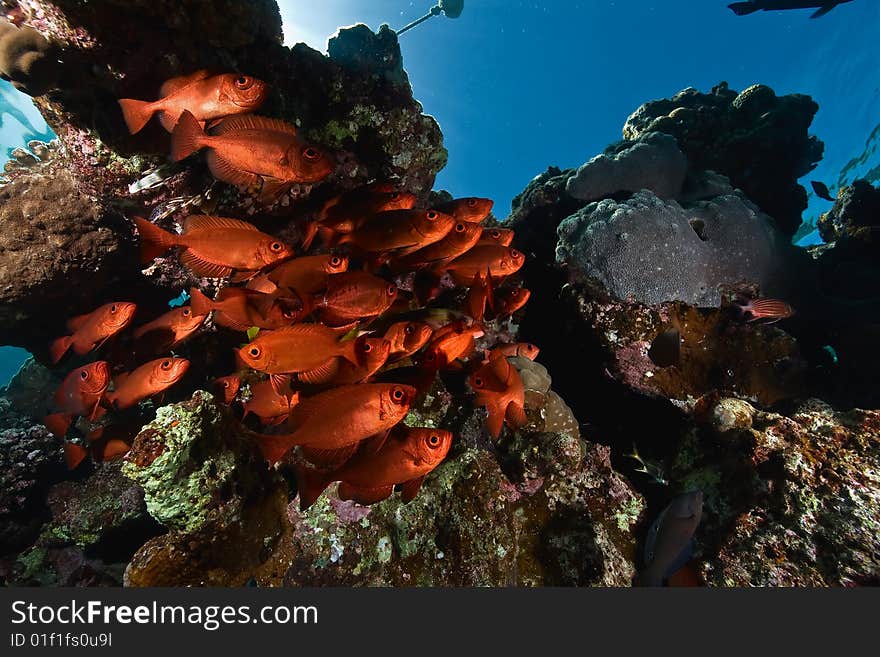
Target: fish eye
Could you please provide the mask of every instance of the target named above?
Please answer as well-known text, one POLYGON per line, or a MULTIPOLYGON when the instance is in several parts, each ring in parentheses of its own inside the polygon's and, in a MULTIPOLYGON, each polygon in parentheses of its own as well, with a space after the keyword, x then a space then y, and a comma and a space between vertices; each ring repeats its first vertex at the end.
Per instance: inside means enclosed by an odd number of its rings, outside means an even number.
POLYGON ((336 267, 341 265, 341 260, 342 259, 337 256, 333 256, 330 261, 331 266, 332 266, 336 267))
POLYGON ((436 435, 431 435, 428 440, 430 446, 434 447, 438 446, 440 442, 440 438, 436 435))
POLYGON ((279 252, 283 249, 283 245, 279 242, 274 242, 270 245, 270 249, 275 252, 279 252))
POLYGON ((364 353, 368 353, 372 351, 373 348, 371 344, 367 342, 366 341, 363 345, 362 350, 363 348, 364 353))
POLYGON ((188 308, 184 308, 182 312, 183 316, 185 317, 189 317, 191 313, 190 309, 188 308))
POLYGON ((285 310, 282 312, 282 316, 286 319, 291 319, 295 318, 296 314, 296 312, 291 310, 285 310))
POLYGON ((405 334, 407 335, 411 335, 414 331, 414 327, 411 325, 407 325, 404 330, 405 334))
POLYGON ((258 358, 260 356, 261 352, 260 348, 255 346, 256 347, 251 347, 248 352, 250 356, 254 358, 258 358))
POLYGON ((400 196, 401 196, 400 193, 395 191, 390 194, 390 196, 391 200, 395 201, 399 200, 400 196))
POLYGON ((471 198, 473 199, 468 199, 467 202, 468 207, 472 207, 470 208, 476 207, 477 203, 476 199, 475 199, 471 198))
POLYGON ((405 396, 404 391, 400 388, 394 388, 392 392, 392 399, 399 402, 403 400, 405 396))
POLYGON ((438 219, 439 217, 438 213, 435 211, 427 211, 426 216, 429 221, 433 221, 438 219))
POLYGON ((171 368, 172 364, 170 360, 166 360, 162 362, 160 367, 164 370, 167 370, 171 368))
POLYGON ((235 81, 236 86, 240 89, 244 90, 250 88, 253 84, 253 79, 247 76, 239 76, 235 81))
POLYGON ((496 229, 491 232, 491 237, 494 239, 500 239, 501 235, 500 231, 496 229))
POLYGON ((457 225, 456 223, 455 231, 459 233, 465 232, 466 228, 464 224, 460 223, 458 223, 457 225))
POLYGON ((475 387, 483 387, 484 383, 484 380, 480 377, 475 377, 474 379, 474 383, 475 387))
POLYGON ((308 147, 303 150, 303 155, 307 160, 314 161, 318 160, 321 156, 319 151, 313 147, 308 147))
POLYGON ((112 313, 116 313, 117 311, 117 306, 116 304, 112 304, 110 308, 110 312, 112 313))
POLYGON ((515 249, 511 249, 510 254, 512 258, 517 259, 518 259, 522 257, 522 255, 519 251, 515 249))
POLYGON ((84 381, 88 380, 89 376, 89 374, 87 370, 82 370, 80 373, 80 379, 84 381))
POLYGON ((391 296, 395 295, 397 291, 397 288, 395 284, 389 284, 387 288, 387 293, 390 297, 391 296))
POLYGON ((228 388, 230 387, 230 383, 227 379, 227 381, 223 381, 223 386, 224 388, 228 388))

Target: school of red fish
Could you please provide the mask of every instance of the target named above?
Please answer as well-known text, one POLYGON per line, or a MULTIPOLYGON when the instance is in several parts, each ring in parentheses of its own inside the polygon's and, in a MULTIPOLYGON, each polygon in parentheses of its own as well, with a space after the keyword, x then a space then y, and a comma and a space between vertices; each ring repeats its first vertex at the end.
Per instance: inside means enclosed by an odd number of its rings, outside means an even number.
MULTIPOLYGON (((251 432, 270 465, 291 457, 294 451, 301 508, 311 506, 331 483, 339 482, 338 497, 368 505, 390 497, 397 486, 405 503, 415 497, 424 479, 448 455, 454 436, 444 429, 409 427, 403 421, 416 401, 442 371, 468 378, 477 405, 487 409, 487 432, 497 441, 506 425, 514 430, 526 423, 523 383, 509 356, 537 357, 538 348, 529 344, 503 344, 487 352, 477 347, 490 322, 503 321, 525 306, 530 292, 508 279, 524 265, 525 255, 512 246, 513 231, 482 227, 494 204, 486 198, 461 198, 432 208, 419 207, 417 197, 382 180, 341 194, 325 202, 309 219, 301 244, 290 245, 238 218, 192 215, 183 220, 179 233, 134 216, 144 266, 161 257, 174 257, 195 276, 217 279, 217 294, 210 296, 197 288, 189 290, 189 305, 174 308, 158 317, 141 318, 136 303, 115 301, 68 321, 68 332, 49 347, 52 361, 58 364, 70 351, 82 358, 109 343, 125 344, 145 362, 129 370, 111 357, 77 367, 67 375, 54 398, 55 411, 44 422, 63 441, 68 464, 73 469, 89 456, 100 461, 125 455, 140 426, 115 417, 181 382, 190 369, 189 361, 171 354, 210 322, 219 330, 248 334, 234 351, 239 370, 210 381, 191 381, 193 386, 209 384, 222 404, 241 406, 241 421, 259 422, 261 433, 251 432), (78 439, 69 433, 80 417, 87 422, 78 439)), ((165 82, 156 101, 119 100, 130 133, 139 132, 155 116, 171 135, 171 160, 203 157, 215 179, 273 199, 296 183, 318 183, 335 170, 334 154, 303 139, 291 123, 252 114, 267 97, 267 84, 246 75, 198 73, 165 82)))

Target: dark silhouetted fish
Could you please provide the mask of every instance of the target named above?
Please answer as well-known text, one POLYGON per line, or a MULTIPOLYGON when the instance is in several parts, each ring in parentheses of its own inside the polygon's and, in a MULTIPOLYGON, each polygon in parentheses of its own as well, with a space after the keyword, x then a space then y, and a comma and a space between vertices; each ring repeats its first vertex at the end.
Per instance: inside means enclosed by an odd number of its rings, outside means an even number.
POLYGON ((829 189, 826 184, 819 181, 811 181, 811 185, 815 193, 819 198, 832 202, 836 201, 832 196, 829 189))
POLYGON ((770 11, 794 9, 819 8, 810 18, 818 18, 826 14, 840 4, 849 3, 853 0, 752 0, 750 1, 733 3, 727 6, 738 15, 747 15, 759 11, 770 11))
POLYGON ((703 501, 702 491, 693 491, 674 498, 650 527, 645 543, 645 569, 639 573, 637 583, 643 586, 660 586, 665 579, 683 567, 691 558, 693 535, 701 520, 703 501))

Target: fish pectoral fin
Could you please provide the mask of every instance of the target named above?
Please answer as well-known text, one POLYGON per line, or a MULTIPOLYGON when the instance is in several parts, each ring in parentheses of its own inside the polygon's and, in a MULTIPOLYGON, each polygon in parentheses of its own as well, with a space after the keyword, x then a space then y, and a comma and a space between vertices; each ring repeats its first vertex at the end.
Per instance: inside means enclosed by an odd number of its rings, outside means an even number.
POLYGON ((358 450, 360 443, 354 443, 345 447, 338 449, 326 449, 304 446, 302 448, 303 457, 311 463, 316 466, 324 468, 338 468, 345 464, 358 450))
POLYGON ((243 270, 237 272, 231 277, 230 281, 233 283, 240 283, 248 281, 255 277, 257 275, 257 271, 243 270))
POLYGON ((488 417, 486 423, 486 427, 490 435, 495 440, 499 439, 504 422, 505 414, 494 405, 487 405, 488 417))
POLYGON ((241 187, 259 187, 261 180, 257 174, 240 169, 217 153, 216 149, 209 149, 207 153, 206 158, 209 169, 214 177, 224 182, 241 187))
POLYGON ((511 428, 516 429, 520 428, 528 424, 528 419, 524 407, 516 403, 510 402, 507 407, 505 417, 507 423, 511 428))
POLYGON ((181 263, 195 274, 199 276, 211 278, 224 278, 230 275, 233 270, 232 268, 210 262, 201 258, 190 250, 185 250, 180 257, 181 263))
POLYGON ((402 500, 404 504, 408 503, 414 499, 418 493, 425 478, 425 475, 407 481, 402 486, 402 500))
POLYGON ((838 3, 836 2, 830 2, 824 6, 820 8, 813 14, 811 16, 812 19, 820 18, 821 17, 828 13, 836 7, 838 3))
POLYGON ((358 487, 352 485, 346 482, 341 482, 338 489, 338 497, 342 500, 351 500, 357 503, 365 506, 377 503, 390 497, 393 492, 393 485, 368 488, 358 487))
POLYGON ((312 385, 317 385, 327 383, 339 373, 339 358, 333 357, 322 365, 316 368, 298 374, 298 379, 300 382, 312 385))
POLYGON ((270 374, 269 379, 272 387, 276 394, 281 395, 289 394, 291 378, 289 374, 270 374))
POLYGON ((379 452, 385 444, 392 429, 389 429, 368 439, 364 443, 364 449, 367 454, 375 454, 379 452))

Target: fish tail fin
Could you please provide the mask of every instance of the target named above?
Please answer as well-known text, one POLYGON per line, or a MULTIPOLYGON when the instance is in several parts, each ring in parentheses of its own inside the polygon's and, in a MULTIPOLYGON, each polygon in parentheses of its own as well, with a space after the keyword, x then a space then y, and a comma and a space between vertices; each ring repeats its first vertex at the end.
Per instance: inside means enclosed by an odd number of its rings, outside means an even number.
POLYGON ((761 8, 756 3, 750 2, 735 2, 727 6, 737 15, 741 16, 753 13, 759 10, 761 8))
POLYGON ((134 134, 142 130, 151 118, 155 111, 151 102, 131 99, 119 99, 118 102, 122 111, 123 117, 130 134, 134 134))
POLYGON ((307 223, 303 233, 302 246, 303 251, 307 251, 310 249, 313 242, 318 233, 319 228, 317 222, 313 221, 307 223))
POLYGON ((50 354, 53 364, 57 364, 66 353, 72 344, 73 340, 73 336, 63 336, 53 341, 50 347, 50 354))
POLYGON ((176 162, 184 159, 193 153, 204 147, 204 138, 207 136, 203 129, 192 113, 187 110, 182 113, 172 133, 172 150, 171 154, 172 160, 176 162))
POLYGON ((69 442, 64 442, 63 447, 65 461, 69 470, 74 470, 81 464, 88 454, 88 449, 75 443, 69 442))
POLYGON ((295 468, 296 477, 300 501, 300 510, 305 511, 316 502, 327 487, 331 482, 320 472, 314 469, 308 468, 301 464, 297 464, 295 468))
POLYGON ((134 220, 140 236, 141 252, 141 260, 143 264, 147 264, 155 258, 160 256, 173 247, 178 246, 179 241, 176 235, 164 230, 147 220, 136 216, 134 220))
POLYGON ((54 413, 43 417, 43 423, 49 430, 52 434, 59 438, 63 438, 67 433, 72 422, 72 416, 62 413, 54 413))
POLYGON ((193 314, 198 315, 208 315, 211 311, 215 309, 216 304, 197 288, 194 287, 190 289, 190 303, 193 314))

